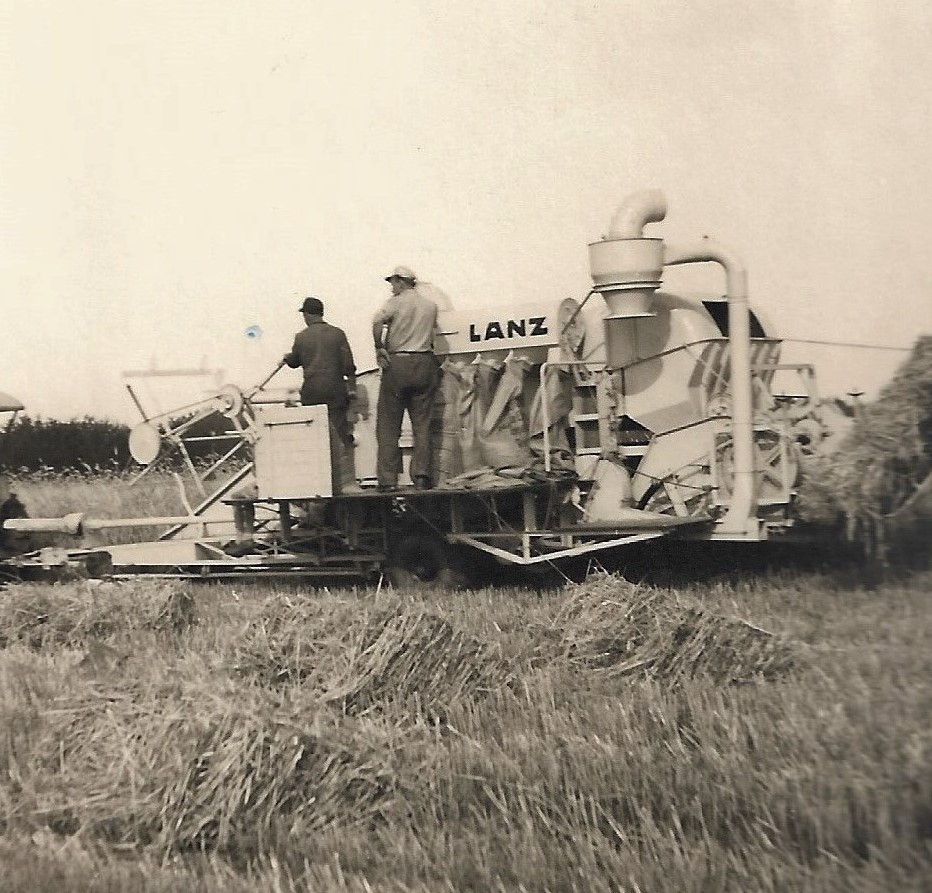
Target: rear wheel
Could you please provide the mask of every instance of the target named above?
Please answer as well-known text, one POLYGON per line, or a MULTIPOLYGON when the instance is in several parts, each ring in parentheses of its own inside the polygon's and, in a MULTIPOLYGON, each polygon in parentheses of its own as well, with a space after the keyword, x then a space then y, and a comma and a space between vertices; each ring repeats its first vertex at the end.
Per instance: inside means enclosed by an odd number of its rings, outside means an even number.
POLYGON ((431 531, 415 530, 399 535, 390 552, 386 575, 393 586, 400 588, 431 588, 462 589, 469 585, 466 557, 459 547, 448 543, 431 531))

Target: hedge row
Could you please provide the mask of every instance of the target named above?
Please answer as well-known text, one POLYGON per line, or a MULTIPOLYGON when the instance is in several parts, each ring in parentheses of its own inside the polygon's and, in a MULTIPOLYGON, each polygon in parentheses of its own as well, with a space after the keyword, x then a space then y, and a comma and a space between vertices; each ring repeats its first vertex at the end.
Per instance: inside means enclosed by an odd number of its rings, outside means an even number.
MULTIPOLYGON (((128 446, 129 426, 89 417, 67 421, 34 418, 24 415, 5 433, 0 434, 0 467, 20 471, 37 471, 41 469, 90 471, 105 470, 120 470, 135 464, 130 455, 128 446)), ((192 427, 189 434, 194 435, 216 434, 225 429, 226 420, 208 418, 192 427)), ((192 443, 187 448, 194 459, 205 459, 216 453, 218 445, 209 443, 192 443)))

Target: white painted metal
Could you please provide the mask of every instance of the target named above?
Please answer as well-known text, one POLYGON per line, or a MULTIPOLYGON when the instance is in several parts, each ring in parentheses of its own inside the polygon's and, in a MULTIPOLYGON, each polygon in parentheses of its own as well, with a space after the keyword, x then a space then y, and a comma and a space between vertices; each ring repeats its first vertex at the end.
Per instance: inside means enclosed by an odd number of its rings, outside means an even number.
POLYGON ((720 419, 707 419, 655 436, 633 475, 632 482, 635 502, 641 502, 651 488, 680 470, 695 466, 708 467, 711 461, 711 454, 714 449, 714 434, 726 427, 727 421, 720 419))
POLYGON ((630 352, 632 331, 638 317, 650 310, 653 294, 659 286, 663 267, 704 262, 719 263, 725 271, 728 308, 731 371, 730 390, 733 403, 732 418, 735 472, 731 502, 721 526, 725 532, 739 534, 757 530, 754 478, 753 432, 753 401, 750 353, 750 324, 746 272, 738 257, 726 248, 707 238, 698 243, 682 246, 666 246, 662 241, 643 238, 643 225, 665 219, 666 203, 658 189, 633 194, 621 205, 612 220, 608 236, 590 247, 590 265, 594 288, 602 294, 610 311, 605 323, 609 365, 622 365, 626 353, 630 352), (612 338, 613 328, 625 327, 612 338))
POLYGON ((333 495, 328 417, 327 406, 304 406, 300 407, 256 407, 257 441, 255 447, 255 467, 259 498, 276 500, 309 498, 333 495))
POLYGON ((644 226, 649 223, 662 221, 666 215, 667 208, 666 199, 661 189, 649 189, 630 194, 618 207, 611 221, 606 239, 635 239, 640 237, 644 226))
POLYGON ((665 264, 672 265, 711 262, 721 265, 725 271, 731 367, 730 386, 732 401, 732 425, 734 444, 734 485, 730 506, 721 524, 724 531, 732 533, 749 533, 757 530, 753 434, 753 399, 750 352, 750 319, 746 270, 736 254, 708 237, 698 243, 690 245, 665 247, 665 264))
POLYGON ((128 440, 129 451, 133 459, 140 464, 149 465, 155 461, 159 454, 162 436, 157 427, 150 422, 142 422, 131 429, 128 440))
POLYGON ((546 358, 546 349, 559 344, 558 301, 551 301, 493 307, 467 311, 453 311, 442 314, 439 322, 440 330, 436 340, 435 352, 441 355, 469 354, 505 351, 518 348, 529 349, 542 348, 540 358, 529 356, 539 362, 546 358))
POLYGON ((24 406, 18 399, 4 392, 0 392, 0 412, 17 412, 22 410, 24 406))
POLYGON ((589 245, 590 271, 595 290, 601 293, 613 318, 643 315, 650 312, 651 295, 660 285, 662 276, 664 245, 661 239, 634 238, 625 240, 601 241, 589 245))
POLYGON ((668 534, 669 530, 657 530, 649 532, 617 537, 610 540, 591 542, 541 555, 525 557, 491 545, 471 536, 459 534, 451 534, 447 536, 448 541, 466 544, 510 563, 524 566, 537 564, 604 550, 647 540, 659 538, 668 534))
POLYGON ((617 522, 621 513, 632 506, 632 487, 631 476, 620 462, 601 457, 592 472, 593 484, 589 499, 586 505, 586 522, 617 522))
POLYGON ((87 518, 81 513, 72 513, 59 518, 15 518, 4 521, 2 525, 3 529, 32 532, 40 532, 61 533, 78 536, 88 532, 110 529, 126 529, 136 527, 147 527, 198 523, 204 520, 194 516, 160 516, 133 518, 113 518, 103 519, 87 518))

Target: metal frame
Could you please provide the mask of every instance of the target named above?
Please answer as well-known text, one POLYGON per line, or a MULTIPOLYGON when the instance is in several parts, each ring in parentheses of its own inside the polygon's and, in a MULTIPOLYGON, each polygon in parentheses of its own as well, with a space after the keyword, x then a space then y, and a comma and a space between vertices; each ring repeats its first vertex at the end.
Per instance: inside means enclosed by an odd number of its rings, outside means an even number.
MULTIPOLYGON (((568 503, 576 480, 556 478, 534 483, 518 480, 504 486, 469 489, 400 490, 384 493, 372 490, 305 499, 262 499, 229 495, 254 470, 251 462, 236 470, 229 480, 208 495, 184 445, 184 433, 200 419, 223 409, 219 393, 175 412, 195 408, 193 416, 171 429, 166 416, 148 418, 130 385, 126 386, 147 423, 163 426, 162 434, 180 450, 205 499, 184 517, 82 521, 86 529, 170 523, 156 543, 113 546, 115 575, 145 574, 223 579, 324 576, 362 577, 376 573, 391 561, 392 536, 407 525, 424 527, 446 542, 476 550, 509 565, 533 566, 668 537, 708 540, 766 540, 769 521, 758 520, 741 534, 723 532, 709 516, 656 516, 601 525, 581 525, 568 503), (231 520, 204 518, 204 512, 221 502, 233 508, 231 520), (315 524, 303 525, 299 510, 303 506, 308 517, 313 517, 312 506, 321 513, 315 524), (224 537, 207 530, 217 524, 227 526, 224 537), (201 535, 184 537, 199 526, 201 535)), ((727 379, 727 339, 716 338, 686 344, 617 369, 592 359, 543 361, 539 369, 545 472, 552 473, 550 415, 545 388, 551 367, 573 371, 586 369, 603 390, 612 376, 621 375, 620 393, 624 397, 626 368, 683 350, 704 364, 703 394, 727 379), (708 362, 693 352, 712 343, 722 343, 718 362, 708 362)), ((277 372, 279 367, 259 386, 243 393, 244 399, 230 414, 235 429, 227 434, 190 438, 197 441, 235 439, 236 443, 205 472, 204 479, 234 457, 250 437, 251 401, 277 372)), ((763 362, 753 368, 771 379, 776 371, 795 370, 812 383, 812 366, 763 362)), ((599 418, 600 447, 608 452, 608 419, 599 418)), ((785 443, 780 439, 778 468, 784 472, 785 443)), ((713 477, 720 472, 713 447, 710 468, 713 477)), ((779 339, 756 339, 769 352, 779 339)), ((784 473, 783 489, 790 492, 784 473)), ((41 560, 34 554, 26 562, 41 560)))
MULTIPOLYGON (((226 555, 217 537, 194 539, 194 552, 205 551, 212 557, 168 563, 163 560, 147 564, 138 553, 131 561, 120 561, 120 547, 114 547, 116 574, 147 573, 215 577, 219 574, 238 576, 254 571, 264 577, 272 570, 305 576, 370 575, 389 562, 393 531, 424 527, 446 542, 476 549, 510 565, 529 566, 624 546, 685 532, 685 527, 708 526, 708 519, 672 519, 664 526, 648 529, 606 525, 587 527, 566 523, 563 500, 573 485, 572 480, 532 483, 523 483, 482 490, 401 490, 388 493, 367 492, 309 499, 283 500, 238 499, 226 500, 232 507, 247 508, 248 523, 238 522, 235 540, 248 544, 250 554, 226 555), (333 511, 332 524, 300 529, 296 523, 295 509, 303 505, 308 514, 313 507, 333 511), (256 508, 274 509, 279 524, 270 530, 266 521, 255 523, 254 514, 256 508)), ((132 557, 132 546, 122 549, 132 557)))
POLYGON ((649 533, 635 534, 602 541, 592 542, 569 548, 537 555, 530 556, 528 543, 532 536, 551 536, 552 534, 543 534, 526 531, 522 532, 523 548, 523 555, 516 555, 512 552, 495 547, 477 538, 463 534, 447 536, 448 541, 467 545, 510 563, 523 566, 528 566, 631 544, 661 537, 668 535, 669 531, 664 529, 649 533))

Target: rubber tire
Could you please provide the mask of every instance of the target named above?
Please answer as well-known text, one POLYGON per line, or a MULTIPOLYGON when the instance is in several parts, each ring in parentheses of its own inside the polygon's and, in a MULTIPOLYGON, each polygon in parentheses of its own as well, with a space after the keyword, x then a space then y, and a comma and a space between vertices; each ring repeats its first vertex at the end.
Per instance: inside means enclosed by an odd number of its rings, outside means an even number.
POLYGON ((467 564, 460 548, 444 541, 432 532, 417 530, 399 535, 391 550, 386 571, 387 578, 394 588, 417 589, 463 589, 468 587, 470 582, 466 569, 467 564))

